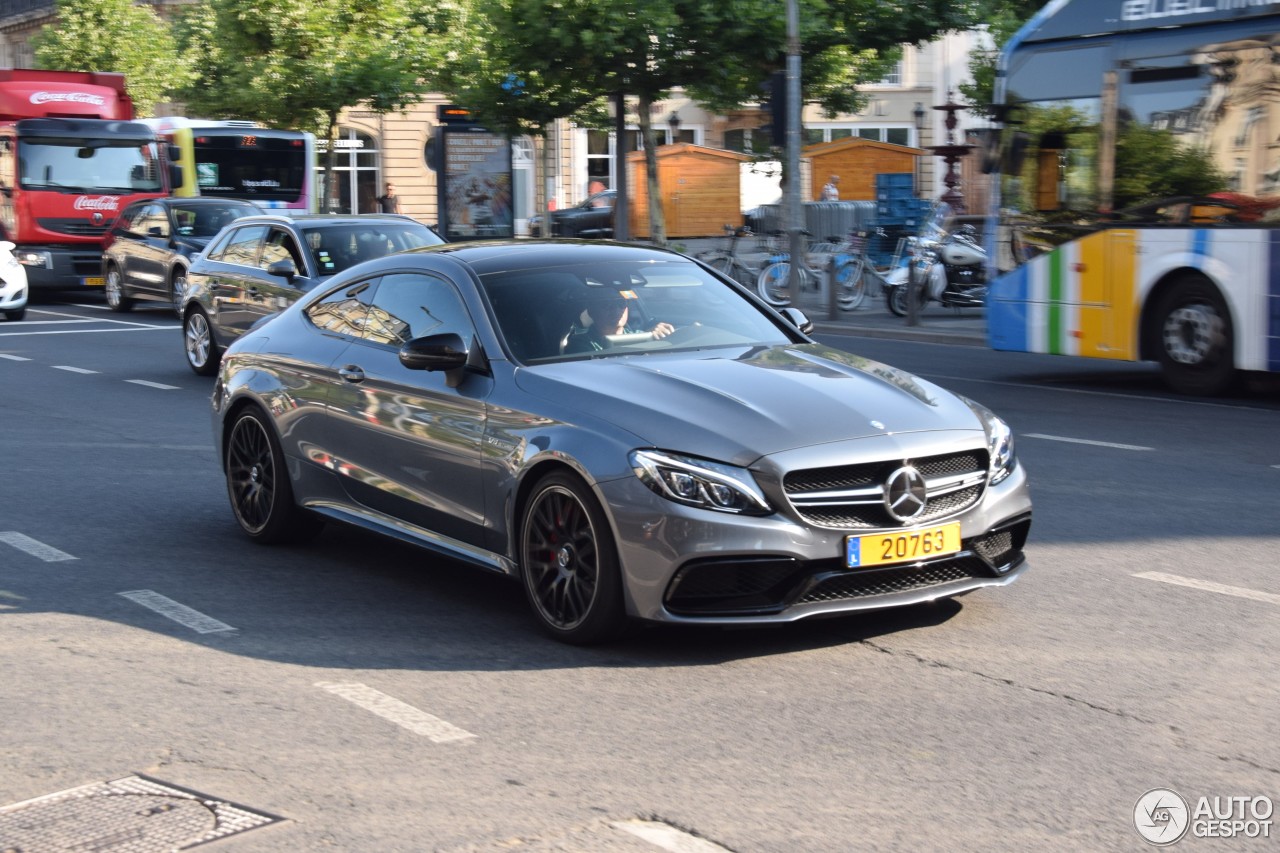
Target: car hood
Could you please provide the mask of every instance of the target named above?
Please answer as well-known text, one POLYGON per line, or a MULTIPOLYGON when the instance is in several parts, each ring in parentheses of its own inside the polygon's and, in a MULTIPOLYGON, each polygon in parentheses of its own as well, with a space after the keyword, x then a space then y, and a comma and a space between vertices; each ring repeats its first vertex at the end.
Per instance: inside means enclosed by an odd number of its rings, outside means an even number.
POLYGON ((210 237, 185 236, 177 236, 174 241, 177 246, 186 250, 186 254, 194 254, 200 252, 207 246, 211 239, 210 237))
POLYGON ((766 454, 858 438, 921 431, 969 429, 982 432, 982 422, 960 397, 904 371, 817 343, 732 350, 727 349, 603 358, 530 367, 518 371, 517 383, 527 393, 610 422, 655 447, 746 465, 766 454))

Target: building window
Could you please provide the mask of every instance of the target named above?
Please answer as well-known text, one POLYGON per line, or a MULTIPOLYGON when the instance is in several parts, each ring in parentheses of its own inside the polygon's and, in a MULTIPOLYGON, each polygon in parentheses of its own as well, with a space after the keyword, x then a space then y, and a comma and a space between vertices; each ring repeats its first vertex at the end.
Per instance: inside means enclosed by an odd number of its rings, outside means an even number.
POLYGON ((900 61, 893 66, 892 70, 888 73, 879 82, 880 85, 893 86, 900 86, 902 83, 902 62, 900 61))
POLYGON ((318 208, 321 212, 354 213, 378 212, 376 197, 380 195, 378 173, 380 159, 376 140, 371 136, 351 128, 339 128, 336 143, 336 163, 333 172, 333 193, 326 183, 330 161, 327 149, 327 140, 317 139, 318 162, 317 167, 317 186, 321 189, 318 208))

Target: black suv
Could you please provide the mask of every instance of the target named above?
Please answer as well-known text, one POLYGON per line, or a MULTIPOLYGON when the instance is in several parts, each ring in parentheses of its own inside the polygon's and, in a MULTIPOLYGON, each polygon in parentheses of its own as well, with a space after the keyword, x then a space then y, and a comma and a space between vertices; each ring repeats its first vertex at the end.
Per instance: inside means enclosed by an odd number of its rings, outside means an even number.
POLYGON ((283 309, 324 280, 360 262, 412 248, 442 244, 443 240, 436 232, 408 216, 392 214, 315 214, 297 215, 263 214, 239 219, 216 236, 191 265, 181 312, 187 362, 198 375, 212 375, 217 369, 223 350, 258 320, 283 309))
POLYGON ((129 311, 137 300, 168 302, 180 317, 191 257, 201 251, 224 226, 238 218, 261 212, 261 208, 247 201, 227 199, 166 197, 135 201, 125 207, 108 232, 103 257, 103 275, 108 306, 115 311, 129 311))

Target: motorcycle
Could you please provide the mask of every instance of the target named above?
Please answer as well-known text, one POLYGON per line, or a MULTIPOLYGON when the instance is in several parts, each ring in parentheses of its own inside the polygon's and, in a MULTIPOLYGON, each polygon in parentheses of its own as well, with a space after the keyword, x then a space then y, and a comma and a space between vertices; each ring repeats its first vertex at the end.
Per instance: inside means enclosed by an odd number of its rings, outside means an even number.
MULTIPOLYGON (((923 278, 924 285, 920 293, 920 309, 932 301, 948 307, 984 307, 987 295, 987 253, 978 241, 974 227, 968 224, 951 228, 952 210, 945 202, 935 205, 920 234, 908 239, 908 250, 913 254, 916 275, 923 278)), ((904 269, 886 283, 885 296, 888 309, 897 316, 904 317, 908 315, 908 293, 910 280, 908 270, 904 269)))

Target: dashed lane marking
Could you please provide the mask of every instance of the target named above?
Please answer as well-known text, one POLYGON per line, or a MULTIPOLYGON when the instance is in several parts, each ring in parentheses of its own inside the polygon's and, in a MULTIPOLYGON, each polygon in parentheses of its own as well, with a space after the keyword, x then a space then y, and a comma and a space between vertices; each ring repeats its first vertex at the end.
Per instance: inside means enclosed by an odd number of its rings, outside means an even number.
POLYGON ((100 371, 65 365, 54 365, 52 369, 56 369, 81 374, 96 374, 100 371))
POLYGON ((125 380, 125 382, 162 390, 180 390, 180 386, 175 386, 146 380, 136 379, 125 380))
POLYGON ((79 558, 18 532, 10 531, 0 533, 0 541, 46 562, 74 560, 79 558))
POLYGON ((1271 604, 1280 605, 1280 595, 1260 591, 1247 588, 1228 585, 1159 572, 1144 572, 1135 574, 1134 577, 1221 594, 1244 598, 1271 604))
POLYGON ((613 822, 613 827, 631 834, 662 849, 676 853, 731 853, 727 848, 690 834, 668 824, 655 821, 630 820, 613 822))
POLYGON ((151 590, 138 590, 118 593, 119 595, 202 634, 233 631, 238 630, 216 619, 177 602, 151 590))
POLYGON ((1034 433, 1022 433, 1021 437, 1095 446, 1136 451, 1154 451, 1155 448, 1144 446, 1091 440, 1068 437, 1034 433))
POLYGON ((412 732, 427 737, 436 744, 469 739, 477 736, 389 695, 360 683, 317 682, 315 686, 325 690, 412 732))
POLYGON ((24 357, 8 354, 0 353, 0 358, 13 361, 22 362, 31 361, 32 359, 24 357))

